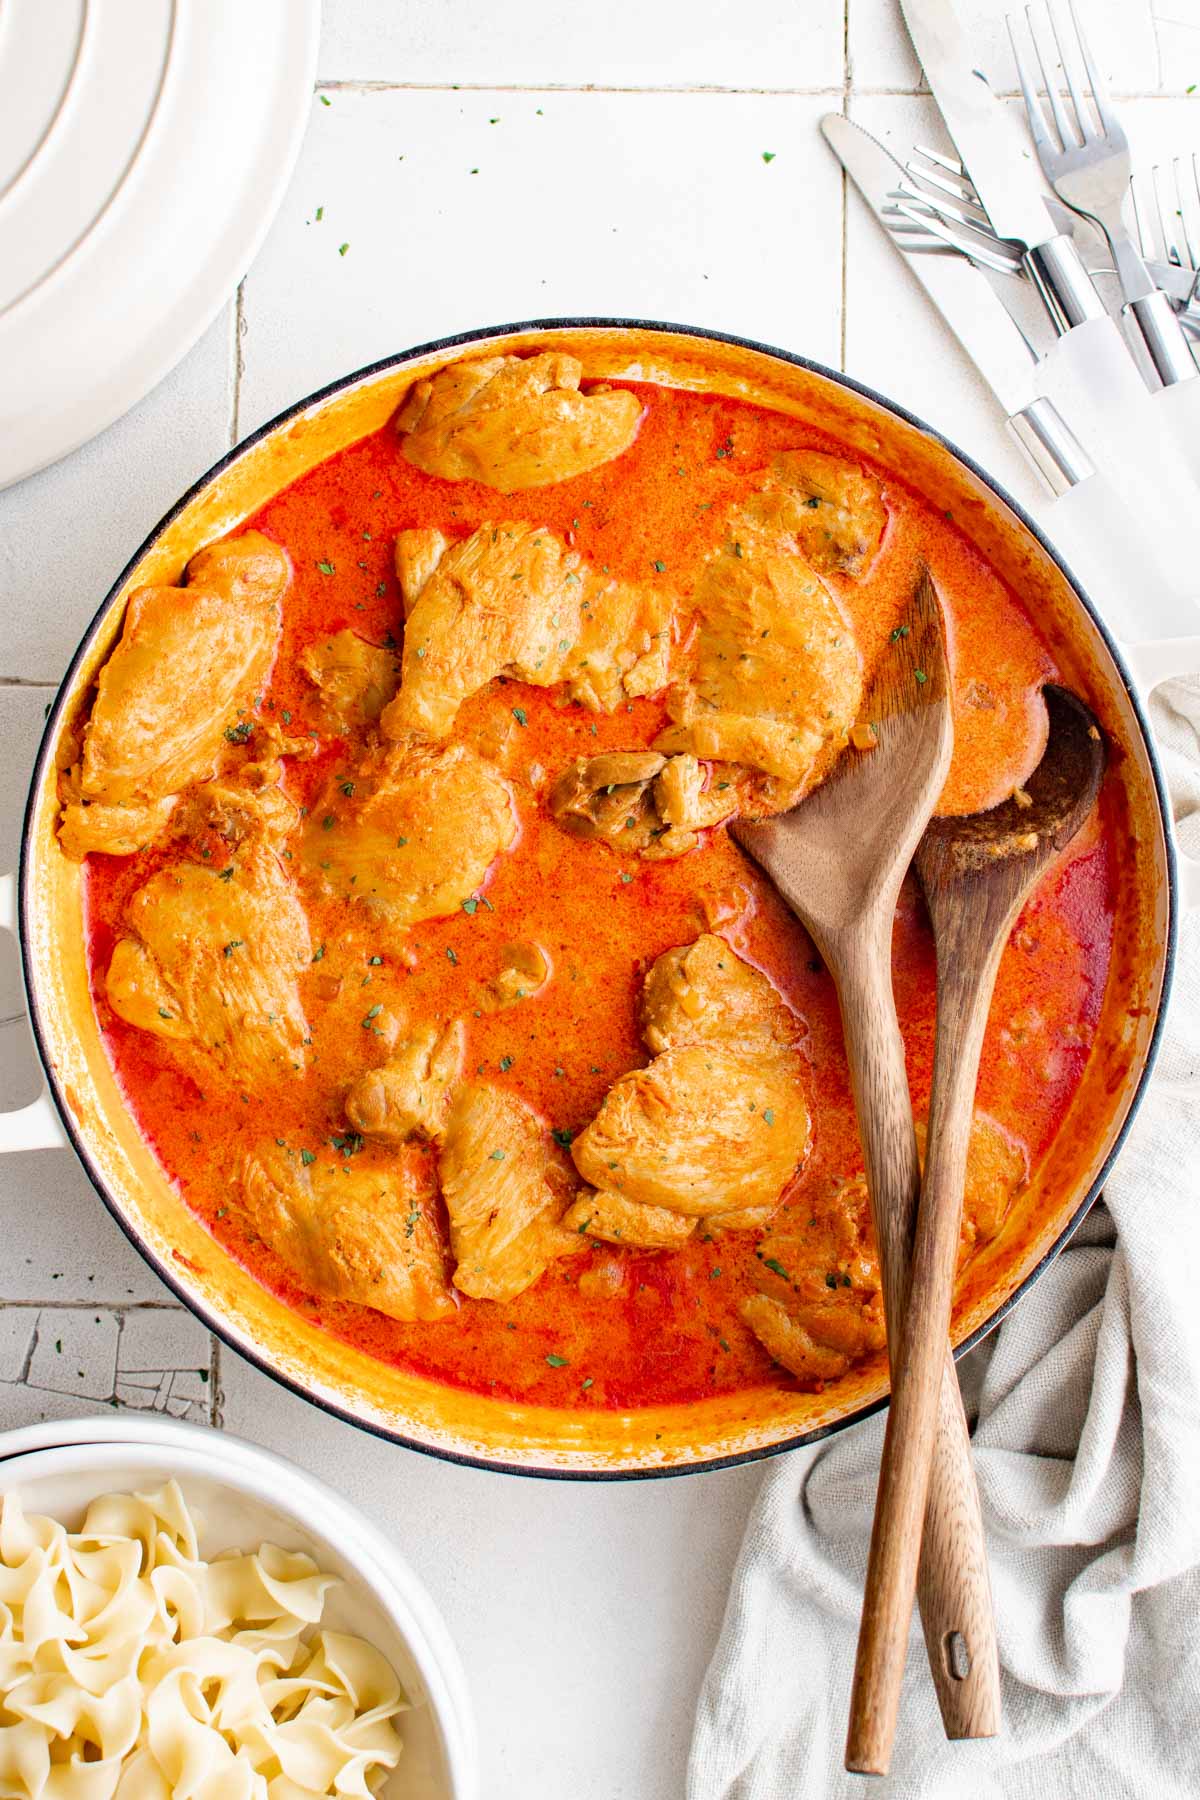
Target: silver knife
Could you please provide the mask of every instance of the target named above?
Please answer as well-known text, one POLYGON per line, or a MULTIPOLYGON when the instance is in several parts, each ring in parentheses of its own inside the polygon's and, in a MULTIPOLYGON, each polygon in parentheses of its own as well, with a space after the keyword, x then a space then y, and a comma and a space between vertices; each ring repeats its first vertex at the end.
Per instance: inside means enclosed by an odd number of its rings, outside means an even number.
POLYGON ((1029 145, 1013 115, 999 102, 976 64, 952 0, 899 0, 909 34, 955 147, 997 235, 1017 242, 1023 247, 1030 273, 1059 331, 1066 331, 1086 320, 1107 315, 1071 238, 1056 228, 1029 145))
POLYGON ((896 247, 1002 407, 1011 430, 1051 494, 1058 495, 1093 475, 1093 465, 1050 400, 1032 397, 1036 355, 981 271, 961 256, 953 253, 941 256, 906 252, 903 240, 887 228, 883 213, 904 172, 902 165, 869 134, 841 115, 829 113, 821 121, 822 133, 896 247))

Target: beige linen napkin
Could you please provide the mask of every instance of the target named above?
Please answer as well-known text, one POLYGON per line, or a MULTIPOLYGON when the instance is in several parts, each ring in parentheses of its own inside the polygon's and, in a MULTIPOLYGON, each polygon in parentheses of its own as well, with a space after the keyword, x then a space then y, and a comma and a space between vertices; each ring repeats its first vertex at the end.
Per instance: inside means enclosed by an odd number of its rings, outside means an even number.
MULTIPOLYGON (((847 1707, 882 1434, 881 1418, 772 1464, 747 1530, 720 1638, 700 1696, 689 1770, 688 1800, 814 1800, 826 1796, 883 1795, 911 1800, 1119 1800, 1195 1800, 1200 1794, 1200 916, 1183 918, 1172 1002, 1152 1084, 1099 1205, 1067 1248, 1000 1328, 960 1365, 986 1522, 1003 1676, 1003 1731, 995 1741, 950 1745, 944 1738, 918 1629, 911 1636, 893 1772, 884 1783, 846 1775, 841 1767, 847 1707)), ((1183 848, 1200 856, 1200 680, 1161 688, 1152 712, 1183 848)))

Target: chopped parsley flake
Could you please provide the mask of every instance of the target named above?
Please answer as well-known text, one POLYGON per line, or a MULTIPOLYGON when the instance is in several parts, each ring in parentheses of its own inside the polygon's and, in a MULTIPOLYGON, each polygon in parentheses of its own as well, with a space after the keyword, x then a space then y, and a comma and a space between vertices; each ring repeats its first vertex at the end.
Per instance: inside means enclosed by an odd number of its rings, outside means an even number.
POLYGON ((344 257, 346 254, 350 246, 348 242, 345 242, 338 246, 338 255, 344 257))
POLYGON ((158 1007, 158 1015, 161 1019, 168 1020, 172 1019, 172 1014, 166 1008, 158 1007))
POLYGON ((568 1128, 554 1128, 551 1134, 555 1141, 565 1148, 570 1147, 575 1134, 573 1130, 568 1128))
POLYGON ((219 871, 218 878, 225 882, 231 881, 235 872, 234 865, 230 864, 226 869, 219 871))
POLYGON ((462 910, 469 916, 473 916, 478 909, 479 904, 479 900, 477 896, 473 896, 461 902, 462 910))
POLYGON ((764 1108, 763 1115, 764 1122, 769 1126, 774 1125, 775 1116, 772 1108, 768 1107, 764 1108))
POLYGON ((512 709, 513 716, 521 727, 526 727, 528 722, 525 709, 517 706, 512 709))
POLYGON ((302 1148, 300 1153, 302 1164, 307 1167, 313 1164, 317 1159, 315 1153, 306 1148, 302 1148))
POLYGON ((587 1376, 581 1384, 581 1388, 584 1392, 593 1386, 593 1378, 587 1376))
POLYGON ((373 1020, 378 1017, 382 1010, 382 1003, 376 1003, 367 1013, 362 1021, 363 1028, 369 1027, 373 1020))
POLYGON ((774 160, 777 153, 773 152, 765 151, 761 153, 764 164, 768 164, 774 160))
POLYGON ((506 1055, 499 1060, 499 1067, 502 1072, 507 1072, 511 1067, 513 1063, 513 1057, 506 1055))
POLYGON ((497 1161, 501 1161, 505 1159, 505 1153, 503 1149, 495 1149, 490 1154, 490 1160, 497 1161))
POLYGON ((314 964, 320 962, 326 956, 327 945, 323 942, 318 947, 311 959, 314 964))
POLYGON ((666 566, 664 562, 656 559, 653 564, 655 570, 660 573, 665 572, 666 566))
POLYGON ((545 1362, 551 1367, 557 1369, 569 1366, 569 1360, 554 1353, 546 1355, 545 1362))
POLYGON ((790 1281, 790 1276, 787 1270, 777 1259, 768 1257, 764 1259, 764 1265, 782 1278, 782 1279, 790 1281))
POLYGON ((925 684, 928 679, 926 672, 917 668, 914 672, 915 678, 919 684, 925 684))
POLYGON ((231 940, 223 946, 223 953, 226 958, 230 957, 236 948, 243 947, 245 941, 241 940, 231 940))
POLYGON ((446 949, 446 955, 451 964, 457 966, 458 962, 458 958, 453 948, 448 946, 446 949))
POLYGON ((895 642, 909 635, 911 627, 907 624, 901 624, 892 630, 890 634, 890 641, 895 642))
POLYGON ((329 560, 320 560, 317 564, 318 571, 327 576, 332 576, 335 572, 335 566, 329 560))

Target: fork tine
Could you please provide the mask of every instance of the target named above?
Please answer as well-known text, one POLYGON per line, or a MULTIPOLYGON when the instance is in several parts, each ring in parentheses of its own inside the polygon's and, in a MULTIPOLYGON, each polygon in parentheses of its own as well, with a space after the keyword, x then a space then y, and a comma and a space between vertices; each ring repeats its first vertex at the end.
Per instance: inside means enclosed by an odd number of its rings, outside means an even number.
POLYGON ((962 222, 988 229, 989 223, 986 213, 978 204, 964 200, 958 187, 940 177, 936 172, 924 170, 911 161, 904 166, 916 187, 920 198, 925 199, 931 193, 936 195, 942 210, 950 213, 962 222))
POLYGON ((1103 135, 1112 136, 1119 132, 1118 122, 1111 106, 1109 91, 1099 68, 1094 59, 1086 36, 1080 24, 1075 5, 1075 0, 1068 0, 1068 8, 1075 35, 1076 45, 1083 62, 1093 102, 1103 135))
MULTIPOLYGON (((1058 63, 1070 95, 1070 105, 1074 111, 1074 134, 1082 145, 1096 141, 1096 131, 1079 85, 1076 56, 1067 54, 1067 50, 1076 50, 1067 33, 1058 27, 1058 14, 1051 6, 1051 0, 1045 0, 1045 15, 1051 24, 1051 35, 1058 58, 1058 63)), ((1074 12, 1070 16, 1074 24, 1074 12)))
MULTIPOLYGON (((1170 204, 1171 195, 1167 193, 1164 205, 1164 189, 1167 177, 1160 165, 1155 165, 1152 173, 1160 237, 1164 258, 1169 263, 1180 266, 1183 260, 1176 232, 1175 222, 1181 215, 1181 209, 1177 204, 1173 209, 1170 204)), ((1173 163, 1171 167, 1171 177, 1177 202, 1180 197, 1179 193, 1177 164, 1173 163)))
MULTIPOLYGON (((1035 22, 1034 7, 1028 6, 1026 11, 1043 84, 1053 115, 1056 128, 1064 150, 1086 142, 1086 120, 1059 41, 1056 23, 1048 8, 1042 11, 1040 30, 1035 22), (1051 78, 1041 46, 1048 25, 1058 62, 1069 85, 1074 106, 1074 120, 1070 119, 1060 94, 1058 80, 1051 78)), ((1054 71, 1054 57, 1049 60, 1049 70, 1054 71)))
POLYGON ((1145 196, 1145 176, 1131 175, 1129 187, 1137 236, 1143 257, 1149 259, 1156 258, 1159 253, 1145 196))
MULTIPOLYGON (((1194 237, 1189 226, 1189 210, 1185 202, 1179 174, 1179 159, 1175 161, 1175 179, 1176 191, 1179 198, 1179 209, 1188 264, 1194 269, 1200 268, 1200 240, 1194 237)), ((1200 166, 1197 162, 1197 155, 1193 152, 1191 159, 1192 191, 1195 202, 1193 216, 1200 208, 1200 166)))
POLYGON ((956 186, 962 199, 971 204, 979 205, 977 192, 960 161, 920 144, 913 146, 912 156, 936 169, 951 179, 956 186))
POLYGON ((889 198, 891 203, 884 209, 890 218, 902 218, 910 222, 908 227, 888 226, 895 231, 914 228, 918 231, 928 233, 970 260, 1007 275, 1019 275, 1021 271, 1020 259, 1006 254, 1003 245, 992 237, 975 231, 942 214, 939 210, 920 201, 915 202, 902 190, 896 190, 889 198))
MULTIPOLYGON (((1057 155, 1060 147, 1052 138, 1047 127, 1045 114, 1037 96, 1036 85, 1031 65, 1019 39, 1019 34, 1012 15, 1006 15, 1006 24, 1016 66, 1029 128, 1040 158, 1057 155)), ((1035 39, 1033 46, 1040 68, 1042 63, 1035 39)), ((1029 28, 1032 38, 1032 24, 1030 19, 1029 28)))

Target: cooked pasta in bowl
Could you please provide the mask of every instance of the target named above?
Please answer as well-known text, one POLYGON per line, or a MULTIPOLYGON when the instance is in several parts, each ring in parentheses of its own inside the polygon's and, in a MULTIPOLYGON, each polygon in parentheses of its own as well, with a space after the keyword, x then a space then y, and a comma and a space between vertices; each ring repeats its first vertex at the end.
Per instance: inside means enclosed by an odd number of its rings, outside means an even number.
POLYGON ((0 1792, 36 1800, 168 1800, 313 1800, 323 1794, 387 1800, 470 1800, 475 1792, 473 1739, 460 1668, 430 1603, 390 1545, 336 1495, 264 1452, 167 1425, 163 1443, 70 1444, 13 1455, 0 1466, 0 1792))

